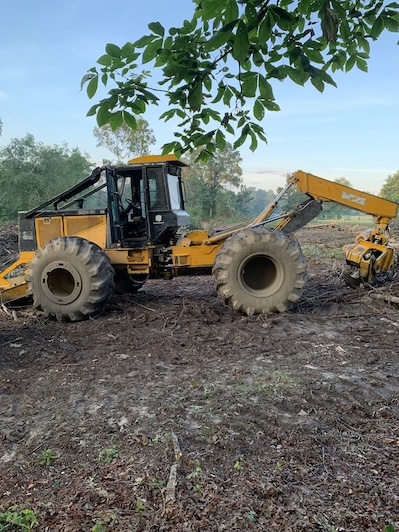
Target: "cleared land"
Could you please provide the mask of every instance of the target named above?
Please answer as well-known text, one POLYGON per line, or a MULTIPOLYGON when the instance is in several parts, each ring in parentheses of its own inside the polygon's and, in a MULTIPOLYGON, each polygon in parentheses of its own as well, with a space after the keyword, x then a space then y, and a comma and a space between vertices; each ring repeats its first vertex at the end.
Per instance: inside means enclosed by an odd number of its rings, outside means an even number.
MULTIPOLYGON (((399 307, 386 296, 399 296, 399 283, 395 280, 378 289, 352 291, 339 279, 343 268, 341 246, 354 240, 353 230, 330 227, 302 230, 298 236, 308 260, 309 281, 301 302, 286 314, 246 318, 222 306, 209 277, 178 278, 171 281, 149 281, 137 295, 115 296, 107 310, 98 318, 75 324, 62 324, 46 319, 28 306, 0 311, 0 513, 14 505, 35 511, 40 530, 59 531, 225 531, 238 530, 319 531, 385 531, 387 524, 399 528, 399 366, 398 353, 399 307)), ((8 260, 12 251, 9 238, 2 241, 1 261, 8 260)))

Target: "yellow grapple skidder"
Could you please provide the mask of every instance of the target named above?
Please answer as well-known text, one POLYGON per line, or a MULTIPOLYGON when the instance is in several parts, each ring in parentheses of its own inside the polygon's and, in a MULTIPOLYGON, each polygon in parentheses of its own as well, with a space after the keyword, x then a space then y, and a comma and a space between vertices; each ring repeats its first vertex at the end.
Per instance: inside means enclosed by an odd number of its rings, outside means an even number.
POLYGON ((394 251, 389 245, 389 222, 397 215, 398 204, 301 171, 296 172, 282 191, 252 223, 214 232, 186 230, 191 220, 185 209, 181 169, 187 165, 173 156, 148 156, 132 160, 125 166, 96 168, 89 177, 34 209, 19 214, 19 259, 0 274, 0 301, 6 303, 28 296, 32 296, 34 306, 62 321, 78 321, 95 314, 104 308, 116 285, 130 292, 135 292, 150 278, 171 278, 183 274, 213 273, 217 292, 226 304, 247 315, 284 311, 299 299, 306 282, 306 265, 299 243, 292 235, 321 212, 323 202, 335 202, 374 216, 376 228, 359 238, 355 245, 346 247, 346 261, 353 270, 346 275, 346 282, 354 288, 362 282, 369 283, 379 274, 392 272, 394 265, 394 251), (280 201, 293 185, 308 196, 305 202, 288 212, 279 212, 280 201))

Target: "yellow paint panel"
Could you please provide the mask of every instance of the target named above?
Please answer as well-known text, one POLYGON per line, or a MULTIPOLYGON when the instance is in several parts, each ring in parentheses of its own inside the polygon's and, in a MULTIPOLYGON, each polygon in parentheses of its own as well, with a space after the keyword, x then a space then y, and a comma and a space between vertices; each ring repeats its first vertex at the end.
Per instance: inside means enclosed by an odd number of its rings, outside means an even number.
POLYGON ((135 270, 141 271, 143 267, 148 267, 149 269, 152 265, 152 261, 153 247, 148 248, 126 249, 125 248, 115 249, 105 249, 107 255, 110 260, 111 264, 116 265, 129 265, 131 270, 137 269, 135 270))
POLYGON ((74 236, 82 238, 94 243, 104 249, 106 245, 106 215, 89 215, 85 216, 64 216, 64 232, 66 236, 74 236))
POLYGON ((20 252, 20 258, 6 269, 0 273, 0 288, 5 287, 9 287, 14 285, 18 282, 14 280, 20 277, 15 277, 17 270, 25 268, 27 264, 32 261, 36 253, 32 252, 20 252), (8 280, 8 276, 13 273, 13 274, 8 280))
POLYGON ((26 281, 22 281, 21 283, 17 284, 5 289, 0 289, 0 302, 3 303, 11 302, 27 296, 28 285, 26 281))
POLYGON ((174 246, 172 249, 172 253, 173 263, 176 268, 189 268, 212 267, 214 264, 216 256, 220 249, 221 245, 202 245, 198 246, 185 247, 181 246, 174 246))
POLYGON ((47 242, 57 237, 64 236, 62 220, 62 216, 56 216, 54 217, 42 218, 38 218, 35 220, 36 228, 37 242, 38 248, 42 248, 47 242))
POLYGON ((398 204, 392 201, 381 198, 368 193, 357 190, 339 183, 330 181, 298 170, 294 175, 297 181, 297 186, 302 192, 310 194, 313 198, 325 201, 333 201, 337 203, 374 216, 380 216, 388 218, 392 218, 396 217, 398 210, 398 204))
POLYGON ((34 252, 22 252, 19 259, 8 268, 0 273, 0 302, 4 303, 17 300, 26 296, 28 287, 25 276, 26 265, 34 258, 34 252))

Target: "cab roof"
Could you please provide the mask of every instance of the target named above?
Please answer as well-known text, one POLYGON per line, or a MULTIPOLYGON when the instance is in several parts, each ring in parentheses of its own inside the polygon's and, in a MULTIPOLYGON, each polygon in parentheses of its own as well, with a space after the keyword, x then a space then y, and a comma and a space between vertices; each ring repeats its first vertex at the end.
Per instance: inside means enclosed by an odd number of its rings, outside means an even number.
POLYGON ((164 163, 169 163, 178 166, 184 167, 189 166, 185 161, 179 160, 176 156, 172 154, 166 155, 152 155, 144 156, 132 159, 128 161, 128 165, 150 165, 164 163))

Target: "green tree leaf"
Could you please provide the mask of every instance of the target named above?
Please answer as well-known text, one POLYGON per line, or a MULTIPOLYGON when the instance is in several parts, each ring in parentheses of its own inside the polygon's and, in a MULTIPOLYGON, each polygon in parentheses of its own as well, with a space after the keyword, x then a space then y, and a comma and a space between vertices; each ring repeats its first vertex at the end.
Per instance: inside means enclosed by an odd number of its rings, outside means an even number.
POLYGON ((381 34, 384 29, 384 22, 382 16, 378 16, 380 17, 377 17, 370 31, 371 36, 375 39, 377 39, 381 34))
POLYGON ((264 104, 267 110, 276 112, 279 111, 280 111, 280 109, 279 105, 274 102, 269 101, 265 101, 264 104))
POLYGON ((323 81, 320 78, 314 77, 310 79, 312 84, 319 92, 324 92, 324 90, 325 86, 323 81))
POLYGON ((202 85, 201 80, 197 79, 194 84, 188 95, 188 101, 189 105, 192 110, 197 111, 201 108, 202 102, 202 95, 203 97, 202 89, 202 85))
POLYGON ((367 63, 364 59, 357 57, 356 60, 356 64, 359 69, 365 72, 369 71, 368 70, 368 66, 367 63))
POLYGON ((218 130, 216 134, 215 140, 216 142, 217 147, 222 150, 225 148, 227 143, 226 140, 225 136, 222 131, 218 130))
POLYGON ((259 74, 258 78, 259 80, 259 90, 262 97, 267 100, 274 100, 274 96, 273 91, 271 84, 267 81, 263 75, 259 74))
POLYGON ((81 89, 83 89, 84 85, 90 81, 96 74, 97 76, 97 71, 95 71, 95 75, 93 72, 90 72, 83 76, 81 82, 81 89))
POLYGON ((260 43, 266 43, 270 38, 272 34, 272 30, 275 22, 272 14, 269 10, 266 15, 259 28, 258 34, 260 43))
POLYGON ((203 0, 201 3, 201 18, 205 21, 210 20, 218 16, 221 16, 225 7, 225 3, 212 0, 203 0))
POLYGON ((206 49, 210 51, 215 50, 221 47, 227 43, 232 36, 233 30, 237 23, 237 21, 233 21, 226 25, 222 27, 218 32, 213 35, 206 45, 206 49))
POLYGON ((126 125, 133 130, 135 130, 137 126, 137 122, 136 118, 133 115, 126 111, 124 111, 123 114, 123 120, 126 125))
POLYGON ((155 58, 156 58, 159 52, 162 47, 162 39, 157 39, 148 44, 145 49, 142 56, 142 60, 143 64, 147 63, 151 61, 155 58))
POLYGON ((135 41, 134 46, 137 48, 143 48, 147 46, 153 42, 153 40, 157 39, 157 37, 153 35, 148 35, 141 37, 139 40, 135 41))
POLYGON ((97 113, 97 123, 98 127, 102 127, 104 125, 108 123, 111 117, 111 113, 109 111, 108 107, 105 102, 100 104, 97 113))
POLYGON ((247 27, 241 19, 238 24, 237 30, 234 39, 233 50, 232 54, 234 58, 240 63, 244 63, 248 55, 249 49, 249 43, 247 27))
POLYGON ((291 67, 287 67, 287 71, 288 75, 295 83, 303 86, 307 80, 309 76, 303 70, 299 70, 291 67))
POLYGON ((95 76, 91 78, 87 86, 87 94, 90 99, 93 98, 97 91, 98 87, 98 77, 96 74, 95 76))
POLYGON ((347 73, 348 72, 356 65, 356 58, 353 54, 353 56, 349 57, 346 63, 345 69, 347 73))
POLYGON ((109 120, 109 124, 111 127, 112 131, 114 131, 118 129, 123 123, 123 115, 122 111, 119 111, 115 113, 112 113, 109 120))
POLYGON ((121 50, 117 45, 110 43, 106 45, 106 52, 108 55, 119 59, 121 55, 121 50))
POLYGON ((96 104, 92 106, 87 113, 86 117, 87 116, 94 116, 96 114, 98 106, 100 105, 98 104, 96 104))
POLYGON ((260 121, 263 120, 263 119, 265 115, 265 109, 262 103, 258 100, 255 101, 253 110, 255 118, 260 121))
POLYGON ((239 11, 238 6, 236 0, 227 0, 226 5, 227 3, 224 13, 225 21, 224 19, 225 24, 237 20, 239 16, 239 11))
POLYGON ((399 21, 396 19, 392 17, 383 15, 382 18, 383 23, 385 28, 390 31, 393 32, 398 32, 399 30, 399 21))
POLYGON ((161 22, 153 22, 149 24, 148 27, 153 33, 162 37, 163 37, 165 33, 165 29, 164 28, 160 23, 161 22))
POLYGON ((257 77, 255 73, 247 73, 250 75, 245 75, 241 76, 242 85, 241 86, 241 92, 243 96, 251 98, 255 97, 258 85, 258 82, 257 77))
POLYGON ((108 67, 112 64, 113 60, 111 56, 107 54, 103 54, 98 60, 97 58, 97 63, 104 66, 108 67))

